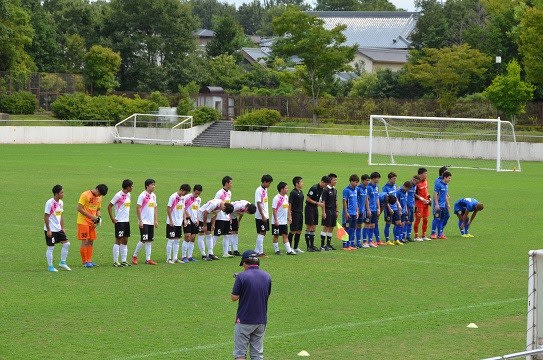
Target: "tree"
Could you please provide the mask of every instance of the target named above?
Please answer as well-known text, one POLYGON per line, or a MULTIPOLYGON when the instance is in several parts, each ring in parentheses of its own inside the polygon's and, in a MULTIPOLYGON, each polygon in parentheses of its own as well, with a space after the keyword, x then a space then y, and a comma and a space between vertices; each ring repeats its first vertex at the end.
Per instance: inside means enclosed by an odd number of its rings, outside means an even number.
POLYGON ((237 18, 245 33, 251 35, 256 34, 260 27, 264 16, 266 11, 258 0, 254 0, 250 3, 244 3, 240 5, 237 11, 237 18))
POLYGON ((223 54, 211 59, 208 64, 208 71, 206 79, 208 85, 219 86, 226 89, 237 90, 241 89, 243 83, 245 82, 246 72, 243 68, 237 65, 234 56, 223 54))
POLYGON ((213 29, 213 17, 236 17, 236 9, 234 5, 230 5, 216 0, 190 0, 190 4, 194 17, 200 20, 200 26, 205 29, 213 29))
POLYGON ((543 34, 543 9, 534 7, 527 9, 522 19, 520 25, 519 51, 523 61, 527 80, 534 84, 543 85, 543 63, 541 60, 541 54, 543 54, 543 44, 541 40, 541 34, 543 34))
POLYGON ((273 48, 274 55, 286 58, 297 56, 302 60, 303 64, 301 68, 304 87, 313 100, 313 121, 317 122, 318 99, 324 89, 333 83, 335 73, 349 68, 348 63, 353 61, 357 46, 348 46, 342 45, 346 40, 344 33, 346 25, 339 25, 330 30, 324 29, 324 20, 304 13, 295 7, 289 6, 283 15, 273 20, 274 29, 278 37, 274 43, 273 48))
POLYGON ((358 7, 358 11, 394 11, 398 10, 395 5, 390 2, 387 0, 361 0, 359 5, 358 7))
POLYGON ((99 45, 94 45, 86 54, 84 60, 84 67, 83 71, 93 94, 96 89, 99 92, 107 92, 116 88, 119 84, 116 77, 121 65, 121 59, 120 55, 109 48, 103 47, 99 45))
POLYGON ((516 60, 512 60, 507 66, 507 73, 504 75, 500 75, 495 78, 490 86, 482 93, 488 100, 492 102, 497 109, 513 119, 518 115, 524 113, 526 103, 533 98, 535 87, 528 83, 521 80, 521 68, 516 60))
POLYGON ((467 45, 460 45, 440 49, 430 48, 423 49, 419 51, 412 51, 411 56, 406 66, 410 78, 418 82, 432 91, 437 99, 441 110, 449 113, 459 96, 463 94, 468 88, 471 82, 485 73, 491 62, 491 58, 477 50, 471 48, 467 45))
POLYGON ((358 10, 359 0, 317 0, 315 8, 316 11, 354 11, 358 10))
POLYGON ((64 39, 63 60, 62 69, 67 72, 71 72, 80 73, 83 68, 84 59, 86 52, 85 39, 81 36, 77 34, 73 34, 69 35, 66 35, 64 39))
POLYGON ((32 42, 34 32, 30 24, 30 17, 27 11, 21 7, 19 0, 0 0, 0 71, 13 71, 19 74, 27 74, 36 68, 33 61, 25 50, 25 46, 29 46, 32 42))
POLYGON ((233 17, 220 17, 216 19, 216 22, 214 27, 215 37, 207 44, 206 49, 208 56, 217 56, 223 54, 228 54, 232 55, 239 50, 243 43, 244 39, 243 31, 241 27, 233 17))

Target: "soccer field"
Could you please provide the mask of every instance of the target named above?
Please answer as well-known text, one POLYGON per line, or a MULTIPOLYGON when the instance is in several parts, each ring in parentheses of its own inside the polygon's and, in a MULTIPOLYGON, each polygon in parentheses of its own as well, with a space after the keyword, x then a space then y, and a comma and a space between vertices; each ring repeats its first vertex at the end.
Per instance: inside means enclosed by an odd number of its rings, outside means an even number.
MULTIPOLYGON (((297 175, 304 177, 304 193, 325 174, 338 173, 338 194, 348 183, 349 175, 380 171, 383 185, 390 170, 398 173, 398 184, 411 178, 417 169, 408 167, 367 167, 365 155, 113 144, 107 145, 0 145, 2 204, 0 208, 1 259, 0 264, 0 359, 232 359, 233 329, 237 303, 231 303, 232 273, 240 271, 239 258, 175 265, 165 264, 165 227, 167 198, 183 183, 203 184, 202 202, 213 198, 225 175, 233 176, 232 198, 252 201, 262 174, 269 173, 275 178, 269 190, 270 201, 275 195, 277 182, 284 180, 292 188, 292 178, 297 175), (132 232, 128 247, 130 257, 138 240, 135 202, 146 178, 155 178, 160 227, 156 230, 152 258, 160 263, 156 266, 112 267, 113 226, 103 205, 104 222, 98 230, 94 259, 101 267, 86 269, 80 266, 79 243, 76 237, 76 206, 80 193, 104 182, 110 187, 104 201, 106 205, 126 177, 134 181, 131 216, 132 232), (64 218, 71 245, 68 259, 72 272, 47 273, 43 227, 43 204, 52 196, 51 187, 60 182, 64 187, 64 218)), ((449 239, 345 252, 340 250, 291 256, 271 256, 260 263, 274 280, 269 305, 269 320, 265 342, 266 359, 295 359, 302 349, 310 353, 312 359, 478 359, 525 349, 528 250, 542 248, 541 214, 543 163, 523 163, 521 173, 451 169, 453 176, 449 189, 452 203, 462 197, 474 197, 485 204, 470 229, 475 239, 460 238, 454 213, 446 230, 449 239), (478 329, 465 328, 471 322, 478 324, 478 329)), ((254 247, 256 237, 253 216, 246 215, 240 226, 240 251, 254 247)), ((266 253, 273 253, 269 232, 265 241, 266 253)), ((429 169, 430 184, 437 175, 437 169, 429 169)), ((55 248, 55 265, 59 261, 60 247, 55 248)), ((215 248, 220 255, 221 239, 215 248)))

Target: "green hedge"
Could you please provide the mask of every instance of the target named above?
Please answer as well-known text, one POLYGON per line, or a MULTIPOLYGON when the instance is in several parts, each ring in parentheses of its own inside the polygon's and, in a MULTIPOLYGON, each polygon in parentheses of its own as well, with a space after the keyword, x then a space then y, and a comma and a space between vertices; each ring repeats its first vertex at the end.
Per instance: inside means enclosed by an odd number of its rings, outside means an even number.
MULTIPOLYGON (((51 104, 51 109, 57 118, 71 120, 106 120, 114 123, 118 122, 135 113, 148 113, 158 111, 159 104, 151 100, 145 100, 138 97, 132 99, 115 95, 107 95, 92 97, 86 94, 79 93, 60 96, 56 101, 51 104)), ((161 102, 160 97, 154 97, 161 102)))
POLYGON ((221 113, 218 111, 210 107, 205 106, 203 107, 197 108, 193 110, 189 111, 189 115, 193 117, 193 124, 194 126, 216 121, 221 118, 221 113))
POLYGON ((234 124, 236 126, 236 130, 242 131, 246 131, 263 130, 267 127, 275 125, 276 123, 280 121, 281 117, 280 113, 276 110, 264 109, 257 109, 244 114, 237 117, 234 124))
POLYGON ((37 108, 37 100, 34 94, 30 92, 24 91, 21 91, 10 94, 0 95, 0 112, 11 114, 34 114, 37 108))

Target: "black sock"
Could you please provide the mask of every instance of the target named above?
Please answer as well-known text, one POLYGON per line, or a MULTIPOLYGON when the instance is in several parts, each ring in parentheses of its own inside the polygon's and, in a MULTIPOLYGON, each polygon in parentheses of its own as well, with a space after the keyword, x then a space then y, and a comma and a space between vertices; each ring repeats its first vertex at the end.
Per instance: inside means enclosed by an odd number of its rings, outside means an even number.
POLYGON ((294 249, 298 249, 300 239, 301 235, 302 234, 297 233, 295 234, 294 235, 294 249))
POLYGON ((288 241, 290 245, 291 247, 292 245, 293 235, 294 235, 293 233, 289 233, 288 236, 288 241))
POLYGON ((311 234, 310 234, 306 232, 305 234, 305 238, 306 244, 308 248, 311 246, 311 234))
POLYGON ((331 237, 326 236, 328 237, 326 238, 327 246, 330 246, 331 244, 331 237))
POLYGON ((325 235, 322 235, 321 233, 321 247, 324 247, 325 241, 325 235))
POLYGON ((310 241, 311 247, 315 247, 314 246, 315 235, 313 233, 311 234, 310 235, 310 241))

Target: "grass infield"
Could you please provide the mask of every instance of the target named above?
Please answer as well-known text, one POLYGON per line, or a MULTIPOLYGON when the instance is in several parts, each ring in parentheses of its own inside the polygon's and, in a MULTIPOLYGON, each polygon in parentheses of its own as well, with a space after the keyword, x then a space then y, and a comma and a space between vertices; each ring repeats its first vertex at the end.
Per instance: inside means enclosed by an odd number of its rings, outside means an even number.
MULTIPOLYGON (((271 200, 281 179, 289 184, 295 175, 304 177, 304 193, 323 175, 333 171, 339 175, 338 193, 347 185, 349 175, 381 171, 383 185, 389 170, 399 173, 398 183, 409 179, 417 169, 406 167, 367 167, 365 156, 348 154, 240 150, 118 144, 112 145, 0 145, 2 200, 0 219, 2 258, 0 262, 0 359, 84 358, 89 359, 231 359, 236 304, 231 302, 232 273, 239 271, 239 258, 179 265, 165 264, 165 226, 167 198, 183 183, 204 185, 203 202, 213 197, 225 174, 234 177, 233 198, 252 200, 262 174, 269 173, 275 178, 269 192, 271 200), (135 181, 131 213, 132 233, 129 243, 129 257, 138 239, 135 204, 146 178, 155 178, 160 227, 156 231, 152 258, 160 263, 156 266, 112 267, 113 227, 106 214, 95 244, 95 260, 101 267, 90 269, 81 268, 75 222, 77 201, 80 193, 102 182, 109 186, 106 205, 126 177, 135 181), (72 272, 47 273, 43 229, 43 208, 56 182, 64 185, 65 229, 72 245, 68 259, 72 272)), ((541 248, 541 211, 543 163, 523 163, 521 173, 452 169, 451 202, 463 197, 475 197, 486 205, 471 227, 473 239, 461 238, 453 217, 446 231, 450 239, 349 252, 304 253, 298 256, 272 256, 261 264, 274 278, 264 356, 269 359, 296 359, 299 351, 306 350, 316 359, 475 359, 519 351, 525 348, 528 250, 541 248), (473 321, 479 329, 465 328, 473 321)), ((246 216, 240 226, 240 251, 254 247, 255 233, 253 216, 246 216)), ((265 241, 266 252, 273 252, 269 233, 265 241)), ((58 246, 54 256, 56 266, 61 254, 58 246)), ((429 169, 432 184, 437 169, 429 169)), ((221 239, 215 249, 220 255, 221 239)))

